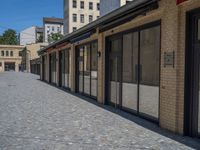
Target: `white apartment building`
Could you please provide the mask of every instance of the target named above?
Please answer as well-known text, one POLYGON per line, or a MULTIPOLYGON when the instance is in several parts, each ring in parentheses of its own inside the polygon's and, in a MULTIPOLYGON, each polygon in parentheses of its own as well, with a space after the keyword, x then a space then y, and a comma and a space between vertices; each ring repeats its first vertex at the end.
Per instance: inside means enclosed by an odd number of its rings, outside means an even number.
POLYGON ((32 26, 28 28, 27 28, 20 32, 20 36, 19 34, 20 40, 20 45, 34 44, 35 43, 40 42, 44 42, 39 40, 43 38, 40 36, 43 36, 43 29, 42 27, 32 26))
POLYGON ((64 34, 63 27, 64 29, 63 24, 63 19, 59 18, 48 18, 47 17, 43 18, 44 36, 44 42, 49 42, 48 39, 49 36, 53 33, 59 33, 64 34))
POLYGON ((64 34, 70 33, 78 29, 95 20, 99 17, 100 13, 100 0, 64 0, 64 34))
POLYGON ((100 16, 103 16, 120 7, 127 4, 129 2, 134 1, 132 0, 100 0, 100 16))

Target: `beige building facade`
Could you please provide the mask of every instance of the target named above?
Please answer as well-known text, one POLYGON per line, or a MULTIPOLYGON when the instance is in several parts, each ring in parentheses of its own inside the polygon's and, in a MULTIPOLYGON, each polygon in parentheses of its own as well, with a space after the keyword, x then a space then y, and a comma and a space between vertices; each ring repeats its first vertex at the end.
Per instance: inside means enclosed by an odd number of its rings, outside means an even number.
POLYGON ((43 48, 49 44, 46 43, 38 43, 34 44, 27 44, 23 50, 22 53, 22 70, 26 72, 31 72, 32 68, 31 70, 31 61, 39 58, 38 51, 39 50, 43 48))
POLYGON ((98 19, 98 18, 100 14, 99 9, 100 11, 100 4, 99 0, 64 0, 64 34, 67 34, 72 32, 78 29, 95 20, 98 19))
POLYGON ((167 0, 136 0, 127 5, 113 12, 82 28, 76 32, 66 36, 64 39, 52 44, 39 52, 41 59, 41 79, 61 87, 64 87, 72 92, 82 94, 95 100, 102 104, 110 105, 117 108, 157 123, 160 127, 183 135, 188 135, 194 137, 198 137, 200 133, 200 77, 199 58, 200 46, 200 5, 199 0, 187 0, 183 1, 167 0))
POLYGON ((0 72, 9 71, 14 71, 19 72, 21 69, 22 53, 21 53, 24 47, 25 46, 11 45, 0 45, 0 72))

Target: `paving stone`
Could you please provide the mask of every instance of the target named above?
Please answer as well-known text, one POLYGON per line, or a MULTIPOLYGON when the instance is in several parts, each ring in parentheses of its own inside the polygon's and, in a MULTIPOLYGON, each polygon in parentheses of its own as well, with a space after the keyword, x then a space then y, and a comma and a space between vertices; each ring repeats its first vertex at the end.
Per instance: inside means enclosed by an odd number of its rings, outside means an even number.
POLYGON ((83 99, 77 96, 40 81, 38 76, 26 73, 5 72, 7 73, 0 73, 0 150, 135 150, 139 149, 158 150, 181 150, 200 149, 200 140, 187 137, 180 136, 161 129, 155 124, 113 108, 109 106, 100 106, 95 102, 86 98, 83 99))

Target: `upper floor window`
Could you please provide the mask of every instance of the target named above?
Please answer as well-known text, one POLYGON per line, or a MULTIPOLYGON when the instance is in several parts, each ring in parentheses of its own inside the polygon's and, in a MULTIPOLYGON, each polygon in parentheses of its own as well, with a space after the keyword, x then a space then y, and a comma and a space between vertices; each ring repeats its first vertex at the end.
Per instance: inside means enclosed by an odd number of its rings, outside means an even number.
POLYGON ((100 10, 100 5, 101 4, 97 3, 97 10, 100 10))
POLYGON ((10 56, 13 56, 13 51, 10 51, 10 56))
POLYGON ((55 31, 55 27, 53 25, 52 30, 53 31, 55 31))
POLYGON ((1 56, 4 56, 4 51, 1 51, 1 56))
POLYGON ((20 50, 19 52, 19 56, 21 57, 22 56, 22 52, 20 50))
POLYGON ((77 27, 73 27, 73 31, 76 31, 77 29, 77 27))
POLYGON ((80 22, 83 23, 84 23, 84 15, 82 13, 80 16, 80 22))
POLYGON ((9 56, 9 51, 6 51, 6 56, 9 56))
POLYGON ((80 8, 83 9, 84 9, 84 1, 81 1, 80 4, 80 8))
POLYGON ((93 2, 89 2, 89 9, 92 10, 93 10, 93 2))
POLYGON ((77 14, 73 14, 73 22, 77 22, 77 14))
POLYGON ((75 0, 73 0, 73 8, 77 8, 77 1, 75 0))
POLYGON ((60 32, 60 27, 57 27, 57 32, 60 32))
POLYGON ((91 15, 89 15, 89 22, 92 22, 93 20, 93 16, 91 15))

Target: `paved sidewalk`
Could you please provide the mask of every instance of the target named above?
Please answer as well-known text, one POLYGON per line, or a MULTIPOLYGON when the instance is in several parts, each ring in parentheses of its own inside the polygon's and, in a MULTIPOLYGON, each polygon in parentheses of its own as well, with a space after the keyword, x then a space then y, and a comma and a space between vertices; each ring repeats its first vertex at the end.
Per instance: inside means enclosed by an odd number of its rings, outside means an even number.
POLYGON ((24 73, 17 73, 11 72, 9 73, 0 73, 0 150, 134 150, 138 149, 163 150, 175 150, 180 149, 184 150, 191 149, 200 149, 200 140, 179 136, 160 129, 154 124, 129 114, 114 109, 108 106, 101 107, 94 103, 90 103, 87 99, 84 100, 38 80, 38 76, 24 73))

